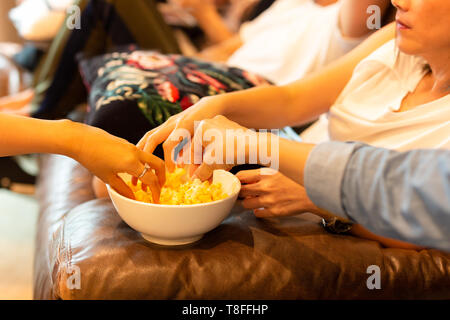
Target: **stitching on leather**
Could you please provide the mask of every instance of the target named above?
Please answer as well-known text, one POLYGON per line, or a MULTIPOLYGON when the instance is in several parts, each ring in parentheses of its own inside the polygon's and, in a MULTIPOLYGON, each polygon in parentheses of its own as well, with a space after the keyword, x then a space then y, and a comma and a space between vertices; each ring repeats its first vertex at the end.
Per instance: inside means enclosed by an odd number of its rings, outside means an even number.
POLYGON ((72 290, 67 287, 68 273, 71 269, 72 263, 72 250, 70 242, 70 238, 65 237, 66 214, 62 220, 61 226, 59 246, 58 247, 58 251, 57 260, 59 264, 57 279, 58 279, 58 295, 61 299, 61 291, 68 291, 71 297, 73 296, 72 290), (65 286, 67 290, 61 290, 61 286, 65 286))
MULTIPOLYGON (((62 229, 60 243, 62 244, 63 252, 62 256, 64 261, 61 263, 61 267, 59 269, 60 273, 58 278, 60 286, 66 286, 66 290, 63 291, 68 291, 70 296, 72 297, 73 293, 71 289, 67 286, 67 282, 69 278, 69 270, 71 270, 72 262, 72 250, 70 241, 70 237, 65 236, 66 215, 64 215, 62 223, 62 229), (66 279, 64 284, 62 279, 66 279)), ((61 298, 61 293, 60 296, 61 298)))
POLYGON ((59 240, 57 250, 56 262, 58 265, 58 269, 56 277, 56 287, 54 283, 53 286, 56 295, 60 298, 61 298, 61 292, 60 288, 62 275, 61 271, 65 269, 66 264, 63 258, 64 252, 64 244, 65 222, 65 217, 63 217, 60 228, 59 240))
MULTIPOLYGON (((72 249, 70 239, 70 237, 69 236, 67 240, 68 256, 68 260, 67 264, 69 268, 70 267, 72 266, 72 249)), ((70 296, 73 297, 73 290, 71 289, 69 289, 70 296)), ((66 268, 66 272, 67 274, 67 270, 66 268)), ((71 267, 70 270, 72 270, 71 267)))

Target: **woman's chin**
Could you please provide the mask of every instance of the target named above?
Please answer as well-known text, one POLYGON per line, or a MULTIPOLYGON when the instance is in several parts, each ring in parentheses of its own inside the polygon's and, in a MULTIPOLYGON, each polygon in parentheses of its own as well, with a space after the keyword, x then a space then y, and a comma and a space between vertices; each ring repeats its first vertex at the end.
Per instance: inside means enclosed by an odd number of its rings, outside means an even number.
POLYGON ((418 44, 414 42, 409 40, 402 36, 398 34, 397 33, 396 40, 396 44, 400 52, 410 55, 418 55, 420 51, 418 44))

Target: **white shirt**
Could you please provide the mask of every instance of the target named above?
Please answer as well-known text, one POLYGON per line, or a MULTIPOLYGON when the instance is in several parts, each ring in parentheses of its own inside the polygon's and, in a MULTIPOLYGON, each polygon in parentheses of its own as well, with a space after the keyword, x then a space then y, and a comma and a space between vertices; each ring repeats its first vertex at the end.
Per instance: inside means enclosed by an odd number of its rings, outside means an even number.
POLYGON ((253 21, 244 24, 239 31, 243 44, 228 60, 227 65, 241 68, 258 74, 270 80, 276 84, 281 85, 297 80, 335 60, 351 50, 361 42, 364 38, 352 39, 343 37, 338 27, 338 17, 340 5, 339 1, 335 4, 323 7, 310 0, 277 0, 274 4, 253 21))
MULTIPOLYGON (((334 105, 330 109, 328 123, 328 132, 331 140, 348 141, 360 141, 376 146, 403 151, 418 148, 443 148, 450 149, 450 94, 441 98, 415 107, 407 111, 395 112, 400 109, 403 100, 407 94, 414 91, 425 74, 424 67, 426 63, 423 59, 399 52, 394 39, 377 50, 361 62, 355 69, 351 79, 334 105)), ((309 140, 308 133, 304 137, 309 140)))

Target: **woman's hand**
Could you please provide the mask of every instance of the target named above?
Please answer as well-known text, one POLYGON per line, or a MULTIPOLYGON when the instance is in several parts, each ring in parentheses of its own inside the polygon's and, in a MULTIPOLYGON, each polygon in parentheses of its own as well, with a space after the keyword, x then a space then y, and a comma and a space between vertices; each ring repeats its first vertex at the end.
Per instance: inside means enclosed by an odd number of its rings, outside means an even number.
POLYGON ((243 198, 242 204, 245 208, 253 210, 256 217, 274 217, 289 216, 309 212, 317 214, 320 210, 312 202, 307 196, 305 188, 295 182, 282 174, 272 169, 266 168, 265 174, 261 174, 261 169, 239 171, 236 175, 239 179, 242 185, 239 196, 243 198))
MULTIPOLYGON (((189 173, 202 180, 206 180, 212 177, 213 171, 217 169, 229 170, 236 165, 243 164, 248 162, 250 149, 249 146, 251 144, 257 147, 258 136, 256 132, 243 127, 221 115, 218 115, 211 119, 202 120, 197 127, 190 145, 188 159, 190 162, 189 173)), ((181 156, 184 158, 186 156, 184 152, 181 156)), ((256 153, 255 158, 257 162, 257 154, 256 153)), ((254 150, 257 153, 257 148, 254 150)))
POLYGON ((171 173, 175 168, 176 164, 174 159, 173 152, 178 144, 183 140, 183 135, 188 133, 191 137, 194 133, 194 125, 195 121, 200 121, 204 119, 212 118, 216 115, 221 113, 221 100, 220 96, 203 97, 199 102, 184 111, 169 118, 166 122, 154 129, 148 132, 144 136, 137 144, 138 148, 148 153, 153 153, 153 152, 159 144, 163 143, 164 157, 167 168, 171 173))
POLYGON ((145 152, 123 139, 111 135, 100 129, 83 125, 79 135, 72 142, 74 147, 71 156, 82 164, 95 175, 124 196, 134 199, 134 194, 122 179, 118 175, 118 173, 127 173, 135 177, 139 177, 144 171, 146 163, 154 170, 148 170, 144 176, 139 179, 150 188, 153 196, 154 203, 159 203, 160 190, 165 181, 165 166, 163 161, 154 155, 145 152))

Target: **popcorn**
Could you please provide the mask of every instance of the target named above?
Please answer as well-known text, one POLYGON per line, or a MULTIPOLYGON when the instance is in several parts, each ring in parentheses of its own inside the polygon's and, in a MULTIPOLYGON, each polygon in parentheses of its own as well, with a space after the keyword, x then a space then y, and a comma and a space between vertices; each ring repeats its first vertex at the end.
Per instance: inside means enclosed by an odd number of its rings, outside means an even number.
MULTIPOLYGON (((221 183, 213 183, 211 184, 207 181, 201 182, 201 180, 197 179, 190 181, 186 179, 186 171, 182 168, 178 168, 172 173, 166 172, 166 181, 161 190, 160 200, 160 204, 177 205, 184 205, 205 203, 223 199, 229 196, 223 192, 221 183)), ((142 184, 140 180, 135 187, 130 181, 127 185, 131 188, 135 195, 136 200, 149 203, 153 203, 151 190, 147 187, 146 191, 141 189, 142 184)))

